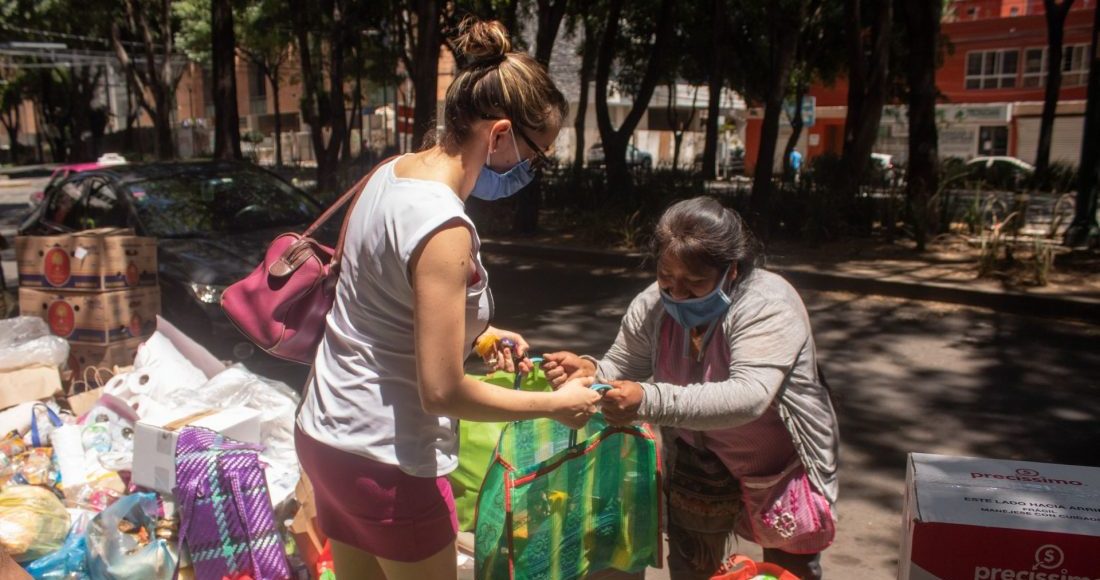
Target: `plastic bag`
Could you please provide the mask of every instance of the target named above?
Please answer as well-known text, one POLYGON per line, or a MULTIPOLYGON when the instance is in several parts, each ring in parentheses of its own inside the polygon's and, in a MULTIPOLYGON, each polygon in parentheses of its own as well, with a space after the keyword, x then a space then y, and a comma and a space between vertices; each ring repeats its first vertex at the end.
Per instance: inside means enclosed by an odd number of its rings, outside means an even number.
POLYGON ((70 526, 70 515, 61 502, 50 490, 41 487, 28 485, 16 485, 5 488, 0 494, 0 545, 18 562, 25 562, 37 559, 56 551, 62 547, 70 526))
POLYGON ((192 390, 180 388, 162 393, 153 393, 159 402, 171 408, 177 408, 192 405, 217 409, 236 407, 246 407, 260 412, 261 440, 265 447, 260 457, 267 466, 265 470, 273 505, 278 506, 292 495, 299 479, 300 469, 294 445, 294 429, 298 395, 284 383, 259 376, 240 365, 235 365, 216 375, 198 389, 192 390))
POLYGON ((73 523, 63 546, 60 550, 30 563, 25 566, 26 570, 37 580, 86 580, 88 576, 86 559, 87 555, 86 535, 88 526, 94 514, 85 510, 75 509, 70 511, 73 515, 73 523))
POLYGON ((88 578, 86 562, 87 549, 86 544, 86 538, 85 534, 70 533, 62 548, 58 551, 36 560, 25 566, 26 571, 37 580, 83 580, 88 578))
POLYGON ((134 427, 138 418, 135 412, 123 401, 111 395, 104 393, 97 404, 84 417, 82 439, 86 454, 86 462, 90 465, 98 464, 106 471, 128 471, 132 468, 134 427))
POLYGON ((168 541, 158 536, 157 523, 158 506, 155 493, 138 493, 123 497, 94 518, 87 530, 87 560, 89 577, 95 580, 171 580, 175 571, 177 559, 168 541))
MULTIPOLYGON (((457 467, 448 477, 451 482, 460 531, 472 531, 474 527, 478 494, 492 459, 493 453, 501 434, 507 422, 479 422, 464 420, 459 422, 459 462, 457 467)), ((542 391, 551 389, 539 367, 521 381, 520 389, 528 391, 542 391)), ((474 378, 491 384, 510 389, 514 387, 515 374, 500 371, 487 376, 474 378)))
POLYGON ((65 339, 51 334, 45 320, 37 317, 23 316, 0 321, 0 371, 12 370, 34 365, 61 366, 67 361, 69 354, 69 344, 65 339))
POLYGON ((660 517, 663 497, 659 487, 660 473, 655 436, 647 426, 612 427, 597 413, 584 428, 574 431, 549 418, 508 423, 502 432, 479 495, 476 528, 476 571, 479 578, 574 580, 607 568, 634 573, 661 562, 660 517))
POLYGON ((25 453, 28 447, 18 432, 13 431, 4 436, 0 441, 0 488, 4 487, 15 474, 17 468, 14 465, 18 457, 25 453))

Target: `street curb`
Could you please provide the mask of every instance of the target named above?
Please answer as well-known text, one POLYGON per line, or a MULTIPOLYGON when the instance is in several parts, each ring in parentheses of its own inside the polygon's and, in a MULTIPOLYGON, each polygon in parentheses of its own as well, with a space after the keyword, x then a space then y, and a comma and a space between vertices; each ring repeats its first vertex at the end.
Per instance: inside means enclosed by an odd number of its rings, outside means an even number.
POLYGON ((14 179, 0 179, 0 188, 6 188, 25 187, 30 185, 31 181, 29 179, 18 178, 14 179))
MULTIPOLYGON (((819 272, 797 267, 770 265, 768 269, 782 275, 799 288, 827 291, 843 291, 923 301, 931 301, 986 308, 1007 313, 1050 318, 1068 318, 1094 322, 1100 319, 1100 300, 1072 297, 1059 297, 1020 293, 1011 291, 995 292, 963 288, 958 286, 932 282, 914 283, 819 272)), ((645 267, 648 255, 643 253, 577 248, 507 241, 482 240, 481 248, 484 252, 610 267, 641 269, 645 267)))

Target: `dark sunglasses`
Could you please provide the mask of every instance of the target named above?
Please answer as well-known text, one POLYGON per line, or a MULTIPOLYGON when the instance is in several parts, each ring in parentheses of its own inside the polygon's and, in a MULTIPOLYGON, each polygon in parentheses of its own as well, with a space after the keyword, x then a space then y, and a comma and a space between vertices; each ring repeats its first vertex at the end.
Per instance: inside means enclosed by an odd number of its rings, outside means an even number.
POLYGON ((530 138, 526 134, 523 130, 517 128, 516 124, 513 121, 513 132, 518 134, 535 154, 535 158, 530 161, 531 169, 540 169, 552 165, 552 162, 548 155, 530 138))
MULTIPOLYGON (((534 152, 535 157, 529 161, 532 169, 538 169, 550 166, 554 163, 550 158, 520 127, 518 123, 512 120, 512 127, 513 133, 518 134, 529 148, 534 152)), ((503 120, 507 117, 494 117, 486 115, 482 115, 482 119, 489 120, 503 120)))

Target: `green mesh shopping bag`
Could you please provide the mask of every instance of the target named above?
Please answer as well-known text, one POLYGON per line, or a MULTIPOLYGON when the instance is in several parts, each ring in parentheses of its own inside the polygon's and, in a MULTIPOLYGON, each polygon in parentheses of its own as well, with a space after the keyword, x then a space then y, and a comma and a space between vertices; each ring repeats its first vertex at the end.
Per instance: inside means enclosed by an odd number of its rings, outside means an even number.
POLYGON ((584 428, 575 432, 553 420, 541 419, 508 423, 502 432, 479 495, 476 528, 476 575, 481 580, 518 579, 574 580, 596 571, 610 568, 634 573, 661 563, 660 519, 662 512, 658 450, 652 430, 645 426, 609 427, 601 415, 595 415, 584 428))
MULTIPOLYGON (((455 470, 448 475, 452 487, 460 530, 473 532, 477 505, 477 498, 487 471, 490 465, 501 433, 508 422, 480 422, 461 419, 459 423, 459 462, 455 470)), ((521 377, 519 389, 534 392, 551 390, 549 383, 537 365, 534 371, 521 377)), ((515 388, 515 374, 499 371, 486 376, 474 376, 473 378, 505 388, 515 388)))

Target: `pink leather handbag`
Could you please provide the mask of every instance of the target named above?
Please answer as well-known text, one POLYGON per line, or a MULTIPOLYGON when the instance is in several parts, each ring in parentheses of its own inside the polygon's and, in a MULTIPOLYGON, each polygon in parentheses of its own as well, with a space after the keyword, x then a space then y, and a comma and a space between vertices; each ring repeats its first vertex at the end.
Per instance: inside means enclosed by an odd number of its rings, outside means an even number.
POLYGON ((267 249, 263 263, 245 278, 229 286, 222 294, 221 305, 229 319, 250 339, 267 352, 280 358, 304 364, 313 364, 316 351, 325 332, 325 319, 334 302, 345 236, 354 203, 377 168, 393 159, 389 158, 381 163, 348 190, 307 229, 302 234, 286 233, 276 237, 267 249), (335 250, 323 245, 310 236, 349 201, 353 201, 345 217, 335 250))

